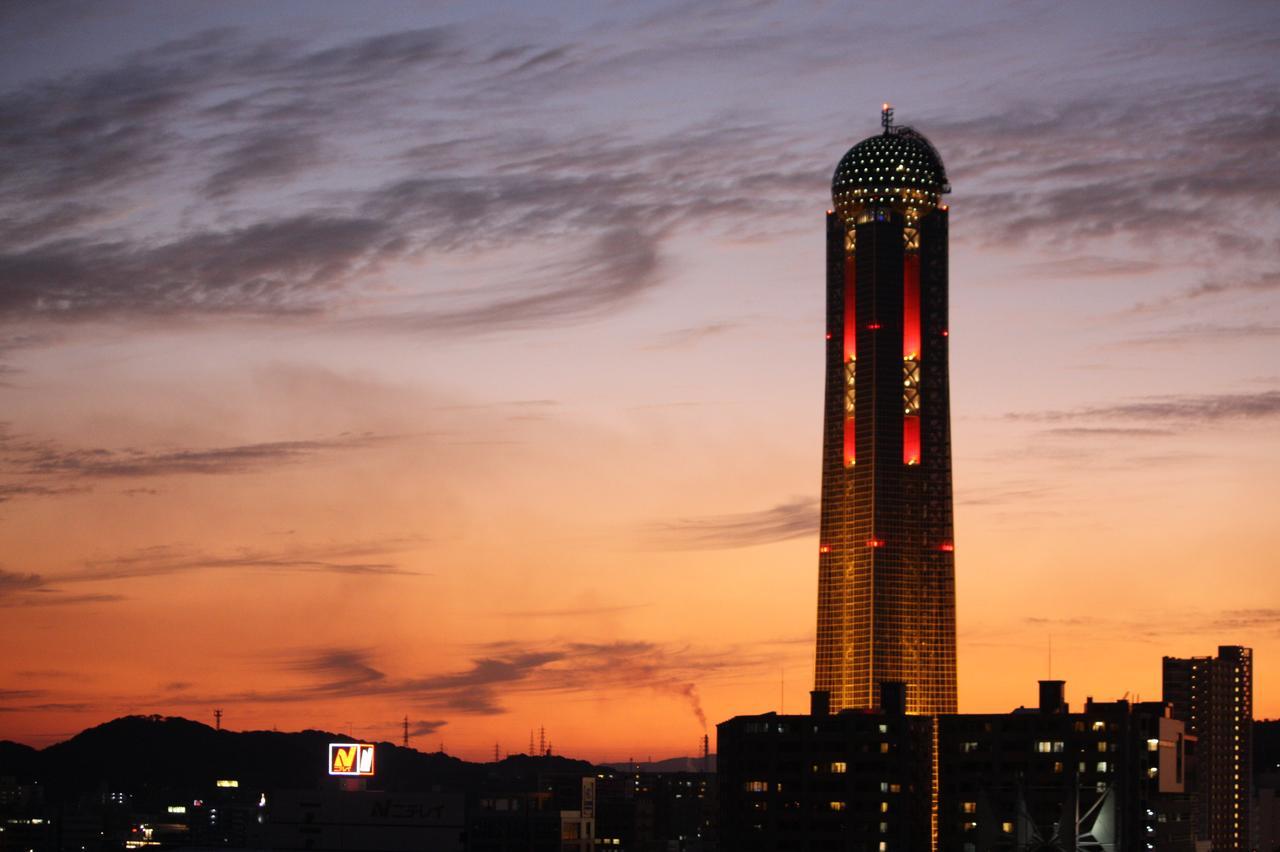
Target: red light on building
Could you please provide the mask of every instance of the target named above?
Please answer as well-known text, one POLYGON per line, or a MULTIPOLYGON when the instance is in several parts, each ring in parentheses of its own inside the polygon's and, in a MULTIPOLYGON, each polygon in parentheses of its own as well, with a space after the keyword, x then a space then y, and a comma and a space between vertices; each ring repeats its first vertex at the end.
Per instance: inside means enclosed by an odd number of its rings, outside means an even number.
POLYGON ((949 335, 949 331, 944 329, 941 333, 943 337, 948 337, 949 335))
POLYGON ((921 349, 920 257, 915 253, 909 253, 904 258, 904 286, 903 293, 904 303, 903 354, 905 358, 918 359, 921 349))
POLYGON ((844 269, 844 283, 843 295, 844 303, 844 325, 843 332, 844 360, 848 362, 856 359, 857 350, 856 337, 856 266, 853 256, 846 257, 844 269))
POLYGON ((872 548, 879 548, 885 546, 885 541, 877 538, 872 539, 868 540, 867 545, 872 548))
POLYGON ((919 416, 913 415, 908 415, 903 417, 903 463, 909 465, 916 465, 920 463, 921 457, 921 433, 919 416))
POLYGON ((866 326, 870 330, 878 330, 881 328, 881 324, 877 323, 873 323, 866 326))
POLYGON ((829 545, 821 545, 819 549, 820 553, 829 553, 831 549, 829 545))
POLYGON ((946 552, 953 552, 955 548, 954 549, 954 544, 950 542, 948 542, 941 544, 939 550, 946 552))
POLYGON ((830 341, 832 338, 832 334, 831 332, 827 332, 825 336, 825 340, 830 341))

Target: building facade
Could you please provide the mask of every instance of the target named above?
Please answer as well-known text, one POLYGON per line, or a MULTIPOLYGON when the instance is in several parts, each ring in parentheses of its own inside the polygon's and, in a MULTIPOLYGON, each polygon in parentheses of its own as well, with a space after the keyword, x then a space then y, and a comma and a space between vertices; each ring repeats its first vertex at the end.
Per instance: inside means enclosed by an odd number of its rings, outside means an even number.
POLYGON ((1163 703, 1087 702, 1081 711, 1070 712, 1062 681, 1044 681, 1038 706, 994 714, 906 715, 902 685, 887 683, 881 699, 883 711, 849 710, 828 714, 825 695, 817 691, 810 716, 765 715, 736 717, 717 726, 722 849, 737 852, 922 852, 929 849, 963 852, 1196 852, 1189 779, 1194 774, 1195 741, 1163 703))
POLYGON ((833 179, 834 209, 827 214, 827 341, 815 689, 829 693, 832 711, 874 707, 883 681, 906 683, 908 712, 926 714, 956 712, 955 609, 948 363, 948 211, 939 199, 949 188, 941 159, 926 138, 908 127, 896 127, 886 104, 882 134, 860 141, 840 161, 833 179))
POLYGON ((1198 769, 1193 784, 1196 797, 1198 838, 1212 841, 1214 850, 1233 852, 1250 849, 1253 762, 1252 709, 1252 650, 1241 646, 1219 646, 1217 657, 1163 658, 1163 699, 1172 706, 1174 716, 1186 724, 1189 732, 1198 739, 1198 769))
POLYGON ((824 696, 813 714, 740 716, 717 725, 721 850, 737 852, 921 852, 930 848, 932 717, 907 715, 890 701, 890 712, 855 711, 827 714, 824 696))
POLYGON ((1088 700, 1081 712, 1069 712, 1062 681, 1043 681, 1039 708, 1003 714, 964 714, 939 717, 939 848, 956 852, 1104 852, 1155 850, 1162 852, 1194 852, 1192 797, 1186 784, 1193 767, 1194 739, 1187 736, 1182 722, 1171 717, 1164 703, 1096 702, 1088 700))

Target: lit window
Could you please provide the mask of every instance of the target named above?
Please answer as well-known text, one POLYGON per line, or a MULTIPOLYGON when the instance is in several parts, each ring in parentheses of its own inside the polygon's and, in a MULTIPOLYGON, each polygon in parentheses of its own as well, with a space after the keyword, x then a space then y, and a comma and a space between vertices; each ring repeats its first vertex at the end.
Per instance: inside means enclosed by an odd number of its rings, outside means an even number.
POLYGON ((829 806, 830 810, 835 811, 842 811, 846 809, 847 803, 843 801, 830 801, 829 806))
POLYGON ((972 801, 964 801, 962 804, 962 812, 968 814, 972 814, 976 813, 976 802, 972 801))
POLYGON ((845 762, 840 761, 831 763, 830 767, 831 773, 842 774, 847 771, 847 763, 845 762))
POLYGON ((745 785, 746 792, 767 792, 769 788, 769 785, 767 781, 747 781, 745 785))
POLYGON ((1012 834, 1014 830, 1014 823, 1006 821, 1001 823, 1001 828, 1002 832, 1008 834, 1012 834))

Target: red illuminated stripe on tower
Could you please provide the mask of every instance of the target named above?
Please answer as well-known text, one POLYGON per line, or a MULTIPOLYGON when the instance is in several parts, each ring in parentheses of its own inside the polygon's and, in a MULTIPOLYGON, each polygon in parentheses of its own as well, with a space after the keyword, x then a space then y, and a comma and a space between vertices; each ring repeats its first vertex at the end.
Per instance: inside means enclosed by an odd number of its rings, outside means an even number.
POLYGON ((920 463, 921 455, 921 440, 920 419, 918 415, 905 415, 903 422, 903 460, 905 464, 912 465, 920 463))
POLYGON ((904 256, 904 293, 903 358, 919 359, 921 350, 920 264, 919 254, 909 253, 904 256))
POLYGON ((847 255, 845 259, 844 278, 844 359, 846 363, 856 359, 856 273, 855 258, 851 255, 847 255))
MULTIPOLYGON (((843 339, 844 355, 843 360, 847 383, 851 366, 856 360, 857 325, 856 320, 856 271, 855 256, 846 253, 844 271, 844 322, 843 339)), ((853 412, 846 412, 843 437, 843 457, 845 467, 852 467, 856 462, 856 433, 853 412)))
MULTIPOLYGON (((921 352, 920 259, 918 253, 908 252, 904 257, 903 296, 903 360, 919 361, 921 352)), ((908 465, 919 465, 921 458, 921 433, 919 416, 915 414, 905 414, 903 422, 903 462, 908 465)))

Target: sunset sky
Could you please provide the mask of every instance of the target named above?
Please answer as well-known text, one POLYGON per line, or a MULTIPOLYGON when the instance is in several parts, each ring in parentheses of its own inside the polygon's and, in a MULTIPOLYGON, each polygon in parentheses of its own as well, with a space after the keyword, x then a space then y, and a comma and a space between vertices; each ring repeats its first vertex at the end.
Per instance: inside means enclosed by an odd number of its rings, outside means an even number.
POLYGON ((951 179, 951 352, 961 711, 998 711, 1033 702, 1042 677, 1066 678, 1068 699, 1159 698, 1161 655, 1212 655, 1221 643, 1255 648, 1255 716, 1280 717, 1280 5, 1262 2, 1053 3, 267 3, 4 3, 0 14, 0 737, 43 746, 125 713, 179 715, 239 730, 319 728, 395 740, 407 715, 415 746, 478 759, 527 750, 530 730, 545 725, 556 752, 600 761, 693 754, 703 733, 731 715, 806 708, 813 675, 823 358, 824 218, 834 164, 855 141, 877 132, 882 100, 938 147, 951 179))

